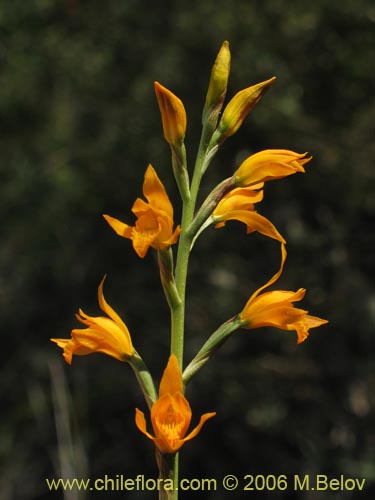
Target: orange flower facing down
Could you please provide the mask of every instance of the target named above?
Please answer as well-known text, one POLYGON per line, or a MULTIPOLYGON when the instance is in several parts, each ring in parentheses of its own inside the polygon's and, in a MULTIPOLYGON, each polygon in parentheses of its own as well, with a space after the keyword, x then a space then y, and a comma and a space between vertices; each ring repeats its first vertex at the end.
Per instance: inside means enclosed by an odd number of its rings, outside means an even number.
POLYGON ((291 175, 297 172, 305 172, 303 166, 310 161, 312 157, 306 157, 307 153, 300 154, 289 150, 273 150, 271 149, 258 152, 252 155, 245 160, 235 172, 235 182, 237 186, 249 186, 270 180, 282 178, 286 176, 291 175))
POLYGON ((126 361, 128 357, 133 356, 134 350, 129 332, 125 324, 119 316, 109 305, 106 301, 103 294, 103 289, 104 277, 98 288, 98 299, 101 310, 106 313, 108 317, 92 317, 87 315, 80 309, 76 317, 82 323, 89 327, 85 329, 73 329, 71 333, 71 339, 49 339, 63 349, 63 355, 66 362, 71 365, 73 355, 84 355, 98 352, 106 354, 115 358, 121 361, 126 361))
POLYGON ((305 289, 300 289, 295 292, 280 290, 271 291, 260 294, 261 291, 269 286, 277 280, 281 274, 286 257, 285 245, 282 245, 282 257, 280 269, 270 280, 253 294, 248 301, 239 316, 243 323, 242 326, 248 329, 253 329, 265 326, 272 326, 284 330, 295 330, 297 333, 297 343, 301 343, 306 340, 309 334, 309 329, 317 327, 329 322, 320 318, 308 315, 308 311, 294 307, 293 303, 302 300, 305 294, 305 289))
POLYGON ((149 165, 145 174, 143 188, 143 193, 148 203, 139 198, 135 202, 132 208, 132 212, 136 215, 137 219, 135 226, 130 226, 108 215, 103 216, 108 223, 118 235, 132 240, 134 250, 142 259, 146 254, 150 246, 157 250, 166 250, 177 241, 180 230, 179 225, 173 232, 173 207, 162 183, 156 173, 152 165, 149 165))
POLYGON ((205 422, 216 415, 216 413, 207 413, 201 416, 199 424, 186 436, 185 436, 190 424, 192 415, 191 409, 189 404, 183 393, 182 375, 175 355, 171 355, 161 380, 159 390, 159 397, 153 405, 151 409, 151 421, 155 436, 153 436, 147 431, 144 413, 137 408, 135 420, 137 426, 140 431, 153 441, 160 451, 168 454, 177 452, 185 442, 190 440, 196 436, 200 431, 205 422))
POLYGON ((165 139, 171 146, 175 145, 182 144, 185 136, 187 121, 185 108, 181 100, 168 89, 157 82, 154 82, 154 87, 161 115, 164 135, 165 139))
POLYGON ((227 193, 220 201, 213 212, 211 217, 217 228, 223 227, 228 220, 236 220, 246 224, 248 234, 257 231, 269 237, 285 243, 284 239, 280 234, 272 223, 265 217, 255 212, 253 204, 263 200, 263 182, 248 188, 236 188, 227 193))

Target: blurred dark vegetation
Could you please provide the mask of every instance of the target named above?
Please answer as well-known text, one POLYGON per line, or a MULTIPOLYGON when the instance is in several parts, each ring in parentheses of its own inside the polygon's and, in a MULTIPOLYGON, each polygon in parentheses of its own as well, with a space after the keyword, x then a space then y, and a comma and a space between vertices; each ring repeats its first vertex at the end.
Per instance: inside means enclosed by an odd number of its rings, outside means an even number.
MULTIPOLYGON (((66 337, 77 324, 73 314, 79 306, 92 316, 97 314, 96 288, 106 272, 106 299, 120 312, 132 333, 134 343, 158 379, 168 356, 168 312, 159 283, 154 252, 141 261, 132 250, 130 242, 115 236, 102 219, 103 212, 132 222, 131 205, 141 191, 144 170, 151 161, 168 188, 179 214, 179 205, 152 85, 157 79, 183 99, 188 113, 187 147, 191 165, 200 131, 200 118, 211 67, 223 39, 231 41, 232 68, 228 95, 275 74, 279 79, 238 132, 222 148, 202 183, 202 196, 220 180, 230 175, 244 156, 264 148, 287 148, 315 155, 305 174, 268 184, 260 211, 274 222, 288 242, 288 260, 278 287, 286 289, 308 288, 304 305, 311 313, 331 320, 329 325, 312 331, 309 341, 297 347, 294 334, 270 329, 237 332, 192 383, 188 391, 196 422, 201 412, 217 410, 217 417, 207 425, 198 438, 183 448, 181 477, 221 477, 226 474, 323 474, 367 479, 365 492, 331 492, 323 498, 374 498, 375 465, 374 392, 375 387, 374 338, 374 209, 374 34, 375 6, 371 0, 313 1, 164 1, 3 0, 0 4, 0 120, 2 244, 0 250, 1 357, 0 498, 8 499, 63 498, 62 493, 48 493, 44 478, 63 475, 84 477, 156 475, 151 443, 137 433, 133 420, 134 406, 145 407, 129 367, 102 355, 75 358, 71 367, 61 362, 61 351, 49 342, 50 337, 66 337)), ((197 243, 192 257, 189 289, 186 358, 190 360, 204 339, 222 322, 239 310, 256 287, 265 282, 278 267, 278 245, 256 235, 247 237, 243 226, 233 223, 219 231, 209 229, 197 243)), ((263 498, 308 500, 315 497, 310 493, 289 490, 258 495, 263 498)), ((181 495, 215 499, 242 498, 244 493, 221 491, 181 495)), ((88 498, 120 497, 155 499, 155 493, 99 493, 88 498)))

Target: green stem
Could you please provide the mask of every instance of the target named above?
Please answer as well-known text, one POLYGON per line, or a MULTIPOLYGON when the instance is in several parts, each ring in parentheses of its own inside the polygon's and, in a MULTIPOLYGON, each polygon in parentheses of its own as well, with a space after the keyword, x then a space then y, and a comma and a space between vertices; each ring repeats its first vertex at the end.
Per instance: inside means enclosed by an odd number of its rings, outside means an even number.
POLYGON ((208 226, 207 221, 211 214, 214 210, 223 196, 233 188, 234 184, 234 177, 226 179, 216 186, 203 203, 195 217, 192 223, 188 229, 189 234, 192 238, 194 242, 199 234, 208 226))
POLYGON ((176 288, 180 301, 180 302, 171 309, 172 315, 172 326, 171 353, 175 353, 181 368, 183 363, 184 332, 185 310, 186 283, 190 249, 191 240, 187 233, 186 229, 190 225, 192 218, 191 201, 184 203, 181 225, 181 231, 178 248, 176 264, 175 280, 176 288))
MULTIPOLYGON (((175 274, 175 282, 177 293, 181 302, 171 307, 172 321, 171 346, 171 353, 175 354, 179 362, 181 369, 183 364, 184 332, 185 320, 185 307, 186 285, 188 266, 192 241, 194 235, 189 232, 189 228, 194 218, 194 214, 200 183, 203 175, 218 148, 212 139, 212 126, 208 123, 204 123, 199 146, 191 185, 189 193, 180 189, 183 203, 181 223, 181 232, 178 245, 175 274)), ((175 168, 175 175, 182 177, 177 180, 178 185, 186 186, 187 173, 186 158, 186 154, 182 154, 173 157, 177 165, 176 159, 179 159, 179 169, 175 168)))
POLYGON ((189 382, 194 375, 206 364, 213 355, 224 343, 243 323, 239 316, 235 316, 223 324, 213 333, 202 347, 195 357, 186 368, 183 373, 183 381, 185 385, 189 382))
POLYGON ((181 197, 184 202, 188 201, 190 197, 189 184, 189 178, 187 169, 186 152, 184 143, 179 145, 171 146, 171 153, 172 167, 177 185, 180 192, 181 197))
POLYGON ((146 402, 150 410, 157 397, 156 391, 152 377, 144 362, 136 351, 131 357, 129 357, 128 361, 134 372, 144 395, 146 402))
POLYGON ((178 500, 178 452, 173 455, 163 454, 156 448, 155 455, 159 470, 159 478, 163 480, 161 486, 159 490, 159 500, 178 500))
MULTIPOLYGON (((181 222, 181 232, 178 245, 175 273, 175 280, 174 284, 178 300, 170 301, 171 319, 171 353, 175 354, 182 370, 183 364, 185 312, 186 284, 192 237, 188 230, 194 218, 194 212, 200 184, 202 176, 217 149, 206 152, 213 132, 204 125, 203 128, 195 165, 193 177, 189 192, 187 192, 187 174, 186 155, 182 154, 177 157, 173 157, 175 175, 180 177, 177 181, 183 202, 181 222)), ((173 458, 173 462, 168 473, 173 477, 175 487, 178 487, 179 461, 179 456, 177 452, 173 458)), ((178 491, 176 488, 171 496, 169 492, 163 491, 164 496, 159 496, 159 500, 178 500, 178 491)))
POLYGON ((177 290, 174 276, 173 265, 173 255, 171 247, 167 250, 159 250, 157 256, 158 254, 158 262, 160 274, 160 277, 164 292, 169 306, 172 311, 180 305, 181 301, 177 290))
POLYGON ((172 458, 173 462, 172 470, 173 472, 173 481, 174 489, 173 493, 172 500, 178 500, 178 496, 179 476, 179 454, 177 451, 172 458))

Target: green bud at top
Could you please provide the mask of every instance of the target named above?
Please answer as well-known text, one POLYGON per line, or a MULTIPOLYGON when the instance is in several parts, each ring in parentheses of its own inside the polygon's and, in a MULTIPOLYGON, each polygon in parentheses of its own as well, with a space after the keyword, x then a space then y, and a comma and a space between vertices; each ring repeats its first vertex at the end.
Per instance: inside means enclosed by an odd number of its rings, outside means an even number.
POLYGON ((230 62, 231 58, 228 41, 224 41, 216 58, 212 71, 208 90, 206 98, 205 109, 207 112, 213 108, 218 108, 217 113, 219 112, 223 103, 226 94, 230 68, 230 62))

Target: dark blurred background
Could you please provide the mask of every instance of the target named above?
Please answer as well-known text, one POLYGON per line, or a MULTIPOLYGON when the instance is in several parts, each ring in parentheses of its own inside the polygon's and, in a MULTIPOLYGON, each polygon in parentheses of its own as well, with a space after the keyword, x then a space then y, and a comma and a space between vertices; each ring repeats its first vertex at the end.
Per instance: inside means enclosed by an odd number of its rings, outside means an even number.
MULTIPOLYGON (((132 223, 131 204, 141 193, 144 171, 151 161, 175 203, 177 219, 181 208, 171 172, 169 148, 163 139, 160 118, 152 83, 158 80, 182 98, 188 113, 187 149, 191 167, 200 133, 200 118, 212 64, 223 41, 229 39, 233 60, 228 95, 276 74, 277 81, 235 136, 226 142, 202 182, 202 198, 218 182, 232 173, 244 156, 265 148, 285 148, 314 154, 305 174, 267 184, 260 212, 271 219, 288 241, 288 258, 278 289, 308 288, 303 305, 313 314, 330 320, 329 325, 311 331, 310 340, 297 347, 295 333, 269 329, 237 332, 187 389, 195 424, 202 412, 217 410, 217 417, 206 425, 198 438, 184 446, 181 458, 181 477, 194 478, 252 474, 322 474, 366 479, 365 492, 295 492, 255 492, 256 497, 288 500, 373 498, 375 477, 374 248, 375 177, 374 162, 374 37, 375 5, 371 0, 309 1, 258 0, 149 2, 145 0, 2 0, 0 4, 0 115, 1 223, 0 272, 1 340, 0 499, 84 499, 84 494, 47 491, 45 477, 157 476, 152 445, 134 426, 134 407, 146 408, 129 366, 101 354, 74 358, 71 368, 62 361, 61 351, 48 338, 69 336, 71 328, 79 326, 73 315, 80 306, 90 315, 98 315, 97 286, 106 272, 105 297, 126 321, 136 346, 158 380, 168 357, 169 331, 168 311, 159 282, 154 251, 140 261, 127 240, 116 237, 101 217, 104 212, 132 223)), ((192 256, 188 288, 186 356, 187 362, 217 326, 241 309, 251 293, 276 271, 280 253, 276 243, 255 234, 247 237, 243 225, 229 222, 224 230, 209 229, 197 243, 192 256)), ((89 492, 85 498, 156 499, 156 492, 89 492)), ((245 492, 188 492, 180 498, 243 499, 245 492)))

